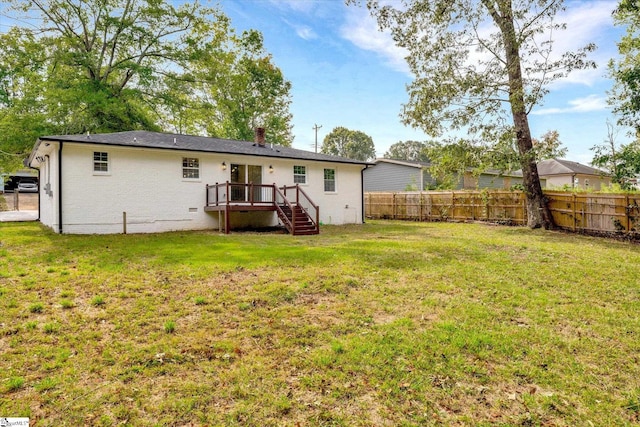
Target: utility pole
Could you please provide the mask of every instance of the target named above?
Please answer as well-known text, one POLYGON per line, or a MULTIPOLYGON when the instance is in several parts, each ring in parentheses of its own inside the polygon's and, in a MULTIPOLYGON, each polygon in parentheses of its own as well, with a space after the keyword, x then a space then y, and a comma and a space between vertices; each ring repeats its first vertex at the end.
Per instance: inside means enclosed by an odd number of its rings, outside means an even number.
POLYGON ((315 123, 313 128, 312 128, 315 132, 315 153, 319 152, 318 151, 318 138, 317 140, 318 131, 321 127, 322 129, 322 125, 319 126, 316 124, 315 123))

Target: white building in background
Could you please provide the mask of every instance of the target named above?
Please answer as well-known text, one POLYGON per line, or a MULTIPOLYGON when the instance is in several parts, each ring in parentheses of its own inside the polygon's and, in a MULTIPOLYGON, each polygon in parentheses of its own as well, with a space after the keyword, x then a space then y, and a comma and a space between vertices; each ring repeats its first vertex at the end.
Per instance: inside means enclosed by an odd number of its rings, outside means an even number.
POLYGON ((267 144, 261 132, 254 142, 142 131, 131 131, 110 134, 45 136, 37 141, 28 160, 28 165, 39 170, 40 194, 39 221, 59 233, 86 234, 165 232, 173 230, 226 229, 275 226, 282 222, 293 234, 314 234, 289 228, 293 224, 303 225, 340 224, 362 223, 364 216, 363 185, 362 173, 369 163, 267 144), (303 212, 296 215, 290 210, 303 212))

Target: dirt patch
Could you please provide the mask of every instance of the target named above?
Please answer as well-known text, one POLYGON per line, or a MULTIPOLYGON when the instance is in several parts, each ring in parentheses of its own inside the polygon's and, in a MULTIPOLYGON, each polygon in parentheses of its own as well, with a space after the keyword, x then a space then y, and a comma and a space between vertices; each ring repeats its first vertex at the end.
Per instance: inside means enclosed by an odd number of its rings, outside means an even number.
POLYGON ((38 197, 38 193, 5 193, 0 195, 0 211, 34 210, 38 210, 39 201, 38 197))

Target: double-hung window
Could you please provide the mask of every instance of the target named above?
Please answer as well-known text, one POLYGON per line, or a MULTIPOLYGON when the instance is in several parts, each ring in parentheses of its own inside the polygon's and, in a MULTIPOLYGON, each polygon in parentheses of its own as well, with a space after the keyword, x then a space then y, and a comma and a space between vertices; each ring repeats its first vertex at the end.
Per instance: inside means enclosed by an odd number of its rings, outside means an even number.
POLYGON ((183 176, 184 179, 199 179, 199 158, 183 158, 182 166, 183 176))
POLYGON ((293 171, 294 183, 297 184, 306 184, 307 182, 306 170, 306 166, 298 166, 294 165, 293 167, 293 171))
POLYGON ((96 173, 109 173, 109 157, 107 152, 94 152, 93 159, 93 171, 96 173))
POLYGON ((335 192, 336 190, 336 173, 335 169, 324 169, 324 191, 327 192, 335 192))

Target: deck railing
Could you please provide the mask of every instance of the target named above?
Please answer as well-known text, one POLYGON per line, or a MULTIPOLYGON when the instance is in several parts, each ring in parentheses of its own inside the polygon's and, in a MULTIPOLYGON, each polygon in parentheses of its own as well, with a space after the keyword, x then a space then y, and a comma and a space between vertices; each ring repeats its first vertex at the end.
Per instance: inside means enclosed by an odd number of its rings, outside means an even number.
POLYGON ((233 204, 240 204, 249 206, 260 205, 272 205, 275 201, 275 184, 232 183, 228 182, 222 183, 218 183, 206 186, 206 206, 217 206, 233 204))

